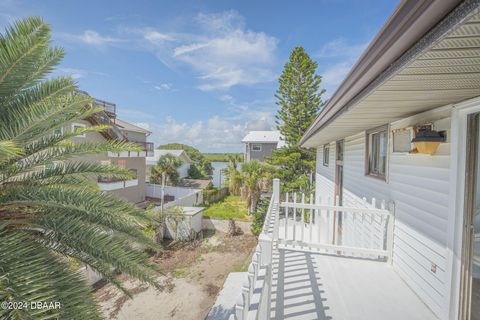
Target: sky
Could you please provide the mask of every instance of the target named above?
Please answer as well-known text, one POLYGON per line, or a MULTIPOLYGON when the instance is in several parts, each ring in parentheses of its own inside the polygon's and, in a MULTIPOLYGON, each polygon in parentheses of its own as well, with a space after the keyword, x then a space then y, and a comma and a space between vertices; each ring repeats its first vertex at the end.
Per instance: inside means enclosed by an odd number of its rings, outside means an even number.
POLYGON ((27 16, 41 16, 52 28, 52 44, 65 48, 66 56, 55 70, 53 75, 71 75, 80 87, 96 98, 116 103, 118 117, 153 131, 149 138, 155 145, 176 142, 192 145, 205 152, 242 152, 241 138, 252 130, 275 130, 275 115, 279 108, 274 97, 279 77, 292 49, 297 46, 303 46, 307 52, 318 64, 317 73, 322 76, 321 88, 326 89, 324 100, 333 94, 352 66, 396 7, 398 1, 382 0, 242 0, 218 0, 132 1, 0 0, 0 28, 2 33, 8 24, 27 16))

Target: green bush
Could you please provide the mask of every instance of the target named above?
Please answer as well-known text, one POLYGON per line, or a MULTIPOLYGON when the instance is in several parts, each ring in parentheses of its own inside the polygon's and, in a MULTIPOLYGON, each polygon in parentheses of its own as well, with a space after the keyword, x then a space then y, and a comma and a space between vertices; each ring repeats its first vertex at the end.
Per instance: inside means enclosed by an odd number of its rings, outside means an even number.
POLYGON ((216 189, 218 188, 204 189, 203 192, 203 200, 204 204, 208 205, 222 200, 229 194, 228 188, 224 187, 225 188, 216 189))
POLYGON ((268 208, 270 200, 269 198, 261 198, 258 203, 257 205, 257 209, 256 211, 252 213, 254 219, 251 225, 251 230, 252 234, 257 235, 261 233, 268 208))

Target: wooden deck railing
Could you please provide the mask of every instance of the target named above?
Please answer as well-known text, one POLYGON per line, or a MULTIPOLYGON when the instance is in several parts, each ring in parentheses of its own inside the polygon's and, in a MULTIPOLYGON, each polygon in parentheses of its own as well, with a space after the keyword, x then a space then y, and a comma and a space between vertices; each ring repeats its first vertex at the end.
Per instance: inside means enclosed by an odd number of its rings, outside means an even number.
POLYGON ((235 307, 235 313, 230 316, 229 320, 264 319, 270 319, 272 276, 272 259, 274 251, 280 248, 286 249, 383 260, 391 262, 393 253, 394 209, 393 204, 382 201, 378 207, 375 198, 368 202, 365 198, 360 206, 346 206, 334 205, 330 199, 323 203, 318 196, 315 200, 313 195, 297 194, 286 194, 281 200, 280 191, 280 183, 279 179, 273 179, 273 194, 266 215, 265 220, 252 261, 248 269, 248 275, 243 286, 241 295, 235 307))
POLYGON ((385 201, 381 202, 379 208, 374 197, 369 204, 365 198, 361 206, 346 206, 334 205, 330 199, 324 202, 318 196, 314 204, 312 195, 307 196, 287 193, 280 205, 279 224, 279 236, 275 240, 282 246, 298 249, 341 255, 383 259, 390 260, 392 255, 394 217, 392 204, 387 205, 385 201))

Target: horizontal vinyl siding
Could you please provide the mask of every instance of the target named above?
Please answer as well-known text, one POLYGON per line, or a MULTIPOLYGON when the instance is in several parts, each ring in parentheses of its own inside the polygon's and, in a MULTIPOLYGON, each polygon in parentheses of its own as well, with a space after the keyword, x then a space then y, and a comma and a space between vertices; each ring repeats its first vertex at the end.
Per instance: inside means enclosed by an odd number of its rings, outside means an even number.
POLYGON ((329 198, 333 200, 335 187, 334 183, 335 179, 335 143, 330 143, 329 156, 329 165, 324 167, 323 162, 323 146, 317 147, 316 168, 316 199, 320 198, 323 203, 327 203, 329 198))
MULTIPOLYGON (((429 307, 441 318, 445 313, 444 298, 447 293, 446 282, 446 247, 449 192, 450 143, 442 144, 434 156, 396 153, 389 152, 387 181, 365 176, 365 132, 356 135, 345 138, 344 169, 344 187, 343 191, 344 205, 365 205, 362 198, 366 197, 370 203, 371 198, 376 198, 378 207, 381 200, 393 200, 395 204, 395 232, 393 265, 400 275, 429 307), (436 272, 432 272, 432 264, 436 266, 436 272)), ((331 161, 329 170, 322 166, 323 147, 319 147, 317 154, 317 187, 320 193, 333 197, 333 191, 335 168, 331 161)), ((434 130, 447 130, 447 137, 450 132, 450 118, 434 121, 434 130)), ((416 124, 419 120, 413 117, 392 125, 391 129, 405 127, 416 124)), ((345 219, 345 228, 353 228, 352 220, 345 219)), ((332 142, 330 152, 332 157, 335 146, 332 142)), ((373 225, 374 229, 364 228, 365 232, 378 229, 373 225)), ((358 224, 356 230, 358 235, 358 224)), ((366 241, 370 241, 367 236, 366 241)))
MULTIPOLYGON (((444 311, 444 298, 447 293, 446 282, 446 247, 449 192, 450 148, 449 142, 441 145, 435 156, 402 154, 392 154, 390 161, 390 182, 391 198, 395 201, 396 209, 395 247, 394 266, 417 293, 437 314, 441 315, 444 311), (435 273, 430 270, 434 264, 437 269, 435 273)), ((450 130, 450 119, 445 119, 434 123, 436 130, 450 130)))

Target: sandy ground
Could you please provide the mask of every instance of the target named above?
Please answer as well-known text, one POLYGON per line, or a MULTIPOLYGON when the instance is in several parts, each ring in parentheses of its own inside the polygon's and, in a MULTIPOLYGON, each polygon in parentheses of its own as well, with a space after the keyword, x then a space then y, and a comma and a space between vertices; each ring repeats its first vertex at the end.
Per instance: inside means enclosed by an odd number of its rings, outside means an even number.
POLYGON ((132 280, 123 275, 119 277, 134 296, 131 300, 119 290, 108 283, 97 290, 95 294, 104 315, 108 319, 133 319, 137 320, 170 319, 204 319, 215 301, 217 295, 223 284, 226 277, 231 271, 243 271, 249 262, 251 253, 256 243, 256 238, 249 234, 245 234, 231 237, 219 232, 193 244, 183 245, 173 245, 160 256, 154 258, 166 275, 159 278, 164 287, 162 292, 148 286, 132 280))

